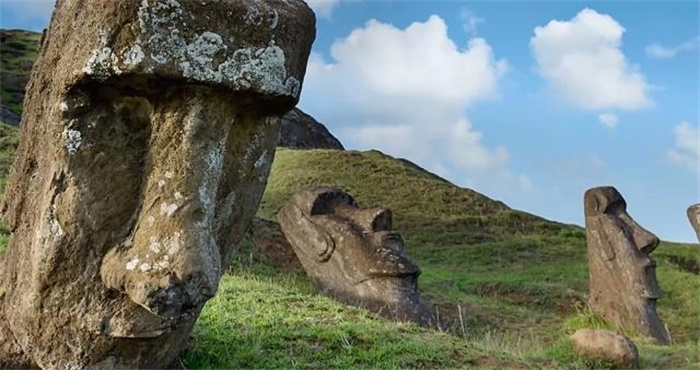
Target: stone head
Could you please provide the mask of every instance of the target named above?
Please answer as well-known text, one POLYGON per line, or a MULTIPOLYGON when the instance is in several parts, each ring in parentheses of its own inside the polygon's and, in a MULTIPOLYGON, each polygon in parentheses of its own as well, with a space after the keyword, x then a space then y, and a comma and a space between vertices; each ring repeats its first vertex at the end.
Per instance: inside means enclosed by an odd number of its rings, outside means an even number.
POLYGON ((630 274, 620 273, 620 278, 626 280, 629 276, 629 281, 619 282, 636 291, 642 297, 652 299, 659 298, 661 293, 655 275, 655 262, 651 259, 650 255, 659 244, 659 239, 653 234, 642 227, 628 214, 626 202, 620 193, 613 187, 600 187, 587 190, 584 196, 586 225, 589 241, 589 250, 594 258, 632 270, 630 274))
POLYGON ((41 368, 80 368, 106 360, 106 354, 111 353, 115 363, 104 362, 103 367, 155 367, 175 358, 205 302, 215 294, 220 279, 257 208, 266 183, 279 132, 279 118, 297 103, 315 30, 314 14, 301 0, 58 0, 29 84, 20 143, 3 210, 4 219, 13 232, 7 255, 9 273, 2 272, 3 284, 8 287, 4 300, 14 309, 6 312, 14 336, 41 368), (51 328, 48 323, 73 322, 75 326, 51 328))
POLYGON ((699 241, 700 241, 700 204, 696 204, 691 206, 687 209, 687 216, 692 227, 696 234, 699 241))
POLYGON ((331 281, 339 288, 347 289, 373 279, 414 279, 420 274, 420 270, 403 252, 404 243, 400 235, 392 231, 392 211, 382 208, 374 208, 360 209, 350 195, 338 189, 323 187, 319 187, 297 193, 279 215, 286 227, 285 233, 293 245, 298 256, 313 280, 331 281))
POLYGON ((593 311, 603 316, 613 324, 621 328, 635 330, 654 339, 660 343, 668 343, 670 339, 667 331, 656 312, 656 302, 661 296, 661 291, 656 278, 655 263, 650 256, 659 243, 659 239, 634 221, 627 212, 627 205, 621 194, 613 187, 597 187, 586 191, 584 197, 585 219, 587 240, 590 288, 589 305, 593 311))

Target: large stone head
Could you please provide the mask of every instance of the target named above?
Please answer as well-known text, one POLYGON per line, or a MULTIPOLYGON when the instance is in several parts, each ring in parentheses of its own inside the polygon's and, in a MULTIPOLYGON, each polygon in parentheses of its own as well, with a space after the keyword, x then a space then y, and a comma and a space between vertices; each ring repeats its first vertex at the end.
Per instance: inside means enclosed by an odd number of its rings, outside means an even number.
POLYGON ((383 208, 360 209, 350 195, 338 189, 326 187, 318 187, 298 192, 277 214, 283 231, 317 290, 344 302, 383 311, 387 316, 425 323, 429 320, 428 311, 420 301, 417 289, 417 278, 420 273, 419 267, 404 254, 403 241, 400 235, 392 231, 392 212, 383 208))
POLYGON ((687 216, 691 225, 695 232, 699 241, 700 241, 700 204, 696 204, 691 206, 687 209, 687 216))
POLYGON ((28 90, 18 155, 13 168, 2 213, 13 232, 1 281, 5 287, 4 314, 16 341, 40 367, 69 368, 93 365, 120 367, 162 367, 175 358, 205 302, 216 293, 219 279, 257 208, 265 186, 279 130, 278 119, 297 103, 315 29, 314 15, 302 0, 58 0, 28 90))
POLYGON ((625 199, 614 187, 597 187, 586 191, 584 197, 585 218, 588 250, 590 286, 590 302, 591 308, 619 327, 636 330, 665 343, 669 340, 667 331, 658 317, 655 306, 657 299, 662 296, 655 274, 655 263, 649 255, 658 245, 659 239, 634 221, 627 212, 625 199))

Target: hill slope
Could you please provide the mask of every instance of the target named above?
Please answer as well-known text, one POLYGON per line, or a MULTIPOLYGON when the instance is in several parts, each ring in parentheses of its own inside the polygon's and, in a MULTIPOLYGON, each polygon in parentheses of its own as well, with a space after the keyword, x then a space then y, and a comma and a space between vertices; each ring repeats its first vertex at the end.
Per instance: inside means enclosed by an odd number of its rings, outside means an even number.
POLYGON ((33 63, 37 57, 38 43, 42 34, 33 32, 17 30, 0 30, 0 121, 15 126, 19 124, 26 84, 27 84, 33 63))
POLYGON ((581 228, 550 221, 521 211, 511 209, 503 203, 489 198, 470 189, 460 188, 406 160, 395 159, 378 151, 365 152, 324 150, 298 151, 280 148, 277 153, 259 213, 261 217, 272 218, 294 192, 312 185, 331 185, 340 187, 352 195, 364 206, 382 206, 394 210, 395 226, 401 231, 417 237, 413 230, 419 230, 419 235, 429 231, 441 234, 441 240, 432 240, 444 247, 451 245, 450 235, 459 233, 458 244, 467 244, 508 239, 515 236, 532 234, 552 236, 562 234, 583 236, 581 228))

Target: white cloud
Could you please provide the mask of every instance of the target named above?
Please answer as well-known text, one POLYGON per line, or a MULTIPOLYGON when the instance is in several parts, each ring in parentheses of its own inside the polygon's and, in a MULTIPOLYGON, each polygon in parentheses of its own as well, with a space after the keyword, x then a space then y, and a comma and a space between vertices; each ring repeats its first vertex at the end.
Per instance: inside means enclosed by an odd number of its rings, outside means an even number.
POLYGON ((307 4, 311 7, 318 17, 327 19, 331 19, 333 8, 339 4, 340 0, 306 0, 307 4))
POLYGON ((670 162, 677 165, 693 171, 700 172, 700 129, 691 125, 687 122, 683 122, 674 128, 676 142, 675 143, 675 148, 669 151, 667 156, 670 162))
POLYGON ((416 22, 403 29, 375 20, 371 20, 342 39, 337 40, 331 47, 332 62, 326 62, 318 53, 311 56, 304 86, 304 102, 310 102, 313 113, 332 125, 346 146, 361 149, 379 149, 391 155, 408 158, 432 170, 438 170, 443 173, 464 170, 477 172, 502 171, 507 167, 508 153, 505 147, 488 148, 483 142, 483 134, 475 130, 465 113, 466 109, 475 102, 497 96, 499 79, 506 73, 507 65, 505 61, 495 59, 492 49, 485 40, 478 38, 470 40, 466 48, 460 48, 448 37, 446 23, 434 14, 426 22, 416 22))
POLYGON ((696 38, 689 40, 678 45, 673 47, 666 47, 658 43, 656 43, 649 45, 645 48, 646 54, 650 57, 660 59, 669 59, 675 57, 678 53, 683 52, 689 52, 693 51, 697 49, 700 42, 700 37, 696 37, 696 38))
POLYGON ((619 121, 619 119, 617 115, 610 113, 603 113, 597 116, 600 122, 601 123, 610 128, 612 128, 616 127, 619 121))
POLYGON ((486 21, 482 18, 478 17, 470 10, 466 8, 463 8, 460 13, 460 18, 463 23, 463 28, 469 35, 474 36, 477 34, 478 29, 478 25, 486 21))
POLYGON ((635 110, 650 105, 652 102, 648 95, 649 87, 644 76, 636 66, 629 65, 621 49, 621 40, 625 29, 609 15, 601 14, 591 9, 584 9, 569 21, 552 20, 546 26, 536 27, 530 45, 535 57, 541 74, 551 85, 555 91, 577 106, 586 109, 596 110, 613 109, 635 110))

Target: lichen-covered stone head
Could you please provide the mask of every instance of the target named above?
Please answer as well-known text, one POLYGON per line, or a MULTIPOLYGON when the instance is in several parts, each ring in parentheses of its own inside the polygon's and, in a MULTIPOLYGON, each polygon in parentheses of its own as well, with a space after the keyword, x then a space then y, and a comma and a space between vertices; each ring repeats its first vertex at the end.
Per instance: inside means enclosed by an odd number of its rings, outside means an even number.
POLYGON ((625 198, 613 187, 597 187, 586 191, 584 197, 585 216, 589 262, 590 296, 589 303, 592 309, 620 328, 630 329, 653 338, 660 343, 669 343, 669 336, 656 311, 656 300, 662 296, 655 274, 655 263, 649 255, 658 245, 659 239, 634 221, 627 212, 625 198))
POLYGON ((278 214, 281 228, 318 291, 344 302, 370 308, 392 318, 415 321, 426 325, 430 320, 430 311, 421 303, 417 287, 417 278, 420 274, 420 268, 403 252, 403 240, 399 234, 392 231, 392 212, 383 208, 360 209, 350 195, 338 189, 326 187, 317 187, 298 192, 278 214))
POLYGON ((700 241, 700 204, 696 204, 691 206, 687 209, 687 216, 691 225, 696 234, 699 241, 700 241))
POLYGON ((29 84, 17 158, 10 176, 2 217, 13 232, 0 279, 6 293, 0 299, 0 337, 15 338, 11 351, 0 345, 0 367, 37 365, 43 368, 83 368, 87 367, 148 368, 168 366, 181 350, 204 303, 216 293, 220 276, 227 268, 235 248, 257 208, 266 183, 278 136, 280 116, 297 104, 315 28, 314 14, 302 0, 59 0, 29 84), (3 363, 5 358, 26 359, 26 364, 3 363))

